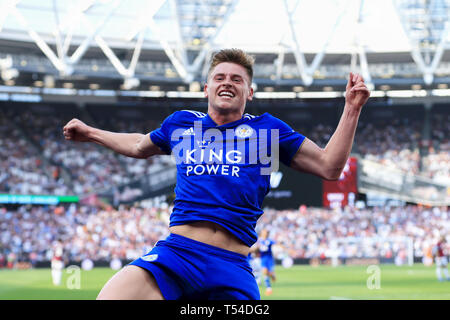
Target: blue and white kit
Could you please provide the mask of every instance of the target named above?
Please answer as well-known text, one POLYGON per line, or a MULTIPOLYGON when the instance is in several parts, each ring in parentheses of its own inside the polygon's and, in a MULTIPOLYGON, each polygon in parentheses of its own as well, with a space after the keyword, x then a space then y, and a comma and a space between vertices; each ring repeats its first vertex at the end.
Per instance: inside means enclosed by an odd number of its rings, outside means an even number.
MULTIPOLYGON (((150 133, 150 139, 166 153, 173 155, 177 164, 177 184, 175 188, 175 196, 174 207, 170 217, 170 226, 182 225, 198 221, 210 221, 222 226, 244 243, 250 247, 257 241, 257 235, 255 229, 257 220, 264 213, 261 208, 264 198, 270 189, 270 173, 279 161, 289 166, 293 157, 305 140, 304 136, 296 132, 284 122, 266 112, 260 116, 244 114, 240 120, 218 126, 207 114, 197 111, 183 110, 174 113, 165 119, 160 128, 150 133)), ((196 296, 218 298, 218 294, 202 296, 197 290, 195 295, 191 290, 197 281, 188 282, 192 275, 190 267, 173 267, 176 260, 166 262, 163 252, 176 252, 171 243, 178 245, 183 241, 183 248, 189 247, 188 242, 194 251, 201 249, 204 244, 182 237, 176 237, 176 244, 171 234, 164 242, 159 241, 147 256, 157 255, 150 259, 140 258, 131 263, 149 270, 154 275, 163 295, 167 299, 189 298, 196 296), (175 285, 172 278, 185 278, 175 285), (167 250, 159 249, 163 243, 167 250), (174 276, 175 269, 180 271, 174 276)), ((220 285, 214 291, 209 285, 205 292, 217 292, 221 290, 237 293, 227 295, 226 299, 259 299, 259 291, 245 256, 242 261, 238 263, 244 271, 238 274, 235 269, 222 269, 220 274, 216 274, 216 278, 233 279, 225 283, 233 283, 233 288, 227 288, 220 285), (247 275, 247 270, 253 278, 254 285, 248 285, 248 281, 242 281, 247 275)), ((227 251, 235 258, 240 254, 227 251)), ((229 262, 229 256, 218 255, 229 262)), ((174 258, 175 253, 167 255, 170 259, 174 258)), ((182 255, 189 255, 184 249, 182 255)))
POLYGON ((271 239, 263 239, 259 241, 259 249, 261 256, 261 264, 262 268, 265 268, 270 272, 274 271, 274 268, 275 264, 272 249, 272 245, 276 242, 271 239))

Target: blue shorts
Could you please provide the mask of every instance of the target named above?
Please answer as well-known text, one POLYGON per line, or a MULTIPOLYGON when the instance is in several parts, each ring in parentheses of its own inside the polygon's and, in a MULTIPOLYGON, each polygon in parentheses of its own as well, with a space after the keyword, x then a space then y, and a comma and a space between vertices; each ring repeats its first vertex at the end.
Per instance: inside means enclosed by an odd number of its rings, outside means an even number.
POLYGON ((130 263, 148 270, 154 276, 164 298, 168 300, 231 300, 235 299, 242 300, 260 300, 259 289, 246 256, 200 242, 175 234, 171 234, 164 240, 160 240, 150 252, 130 263))
POLYGON ((262 256, 261 259, 261 266, 262 268, 266 268, 269 272, 273 272, 274 270, 274 261, 273 257, 269 256, 262 256))

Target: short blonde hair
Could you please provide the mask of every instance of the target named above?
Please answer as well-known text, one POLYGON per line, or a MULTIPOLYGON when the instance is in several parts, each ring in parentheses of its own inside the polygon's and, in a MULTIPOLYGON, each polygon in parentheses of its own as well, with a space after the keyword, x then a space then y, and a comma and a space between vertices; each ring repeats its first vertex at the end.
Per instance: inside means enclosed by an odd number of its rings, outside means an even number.
POLYGON ((208 78, 215 67, 219 64, 225 62, 229 62, 234 63, 240 65, 245 68, 247 73, 249 77, 250 83, 252 82, 253 72, 254 58, 240 49, 233 48, 231 49, 223 49, 216 53, 212 55, 211 63, 208 72, 208 78))

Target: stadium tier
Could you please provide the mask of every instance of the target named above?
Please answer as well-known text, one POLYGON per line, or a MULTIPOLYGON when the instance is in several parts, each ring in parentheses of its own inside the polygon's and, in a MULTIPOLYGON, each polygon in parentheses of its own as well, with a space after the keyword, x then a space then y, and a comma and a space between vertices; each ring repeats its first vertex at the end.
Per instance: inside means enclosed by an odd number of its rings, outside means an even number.
MULTIPOLYGON (((426 262, 436 237, 449 229, 449 213, 447 208, 428 208, 411 205, 403 207, 378 207, 361 209, 348 207, 342 209, 310 208, 305 207, 295 210, 279 210, 266 208, 264 214, 257 224, 257 230, 267 229, 277 244, 273 250, 278 262, 288 255, 298 263, 331 263, 332 259, 337 257, 340 264, 345 264, 347 260, 360 260, 359 264, 372 261, 402 264, 408 264, 408 245, 404 238, 412 241, 415 262, 426 262), (335 247, 333 243, 340 238, 360 239, 349 243, 339 242, 335 247), (367 241, 375 238, 379 240, 368 243, 367 241)), ((0 208, 0 267, 12 267, 15 263, 28 262, 35 266, 48 266, 56 245, 61 243, 66 261, 79 264, 86 259, 94 261, 110 261, 115 258, 125 261, 132 261, 149 251, 157 241, 168 235, 168 218, 172 207, 165 205, 146 208, 139 205, 129 207, 123 206, 117 209, 100 209, 95 207, 71 204, 64 206, 36 206, 24 205, 14 208, 0 208)))
MULTIPOLYGON (((142 207, 141 202, 133 206, 125 206, 120 203, 131 204, 138 198, 143 201, 147 195, 137 181, 144 176, 150 176, 174 167, 170 156, 160 156, 147 160, 138 160, 119 155, 95 145, 70 142, 63 139, 62 128, 67 121, 75 117, 102 129, 120 132, 135 132, 146 133, 156 128, 171 111, 183 109, 193 103, 188 100, 174 106, 164 107, 88 105, 81 107, 75 104, 4 103, 0 104, 0 146, 1 157, 0 194, 13 196, 45 195, 50 196, 78 196, 79 203, 56 203, 39 204, 31 202, 5 200, 0 212, 1 250, 3 266, 9 261, 26 261, 36 263, 50 260, 53 242, 63 242, 66 258, 75 261, 86 259, 107 261, 115 258, 131 260, 140 256, 166 234, 174 184, 151 197, 159 196, 165 206, 157 205, 142 207), (139 197, 132 196, 136 189, 141 190, 139 197)), ((286 254, 295 259, 328 259, 336 255, 341 259, 348 257, 393 259, 399 255, 405 258, 408 250, 405 240, 393 241, 387 240, 396 237, 412 239, 415 259, 422 259, 433 237, 449 228, 447 207, 423 207, 414 205, 395 207, 385 206, 371 207, 368 195, 357 193, 351 206, 331 209, 314 207, 321 206, 321 184, 315 188, 318 203, 308 203, 312 198, 298 196, 289 184, 285 192, 294 192, 295 202, 283 201, 283 194, 274 183, 273 192, 269 193, 265 213, 258 223, 257 228, 270 228, 273 236, 282 246, 279 258, 286 254), (361 248, 362 242, 340 243, 338 249, 330 247, 333 241, 343 237, 386 239, 361 248), (298 209, 306 204, 308 209, 298 209)), ((368 106, 359 124, 352 154, 360 159, 366 159, 402 172, 425 177, 440 184, 449 185, 449 116, 445 106, 438 105, 429 118, 423 105, 397 107, 368 106)), ((291 105, 278 104, 277 108, 253 102, 248 109, 257 114, 268 112, 285 119, 294 128, 324 147, 334 130, 339 109, 314 105, 293 110, 291 105)), ((289 176, 285 173, 281 186, 289 176)))
MULTIPOLYGON (((141 106, 119 105, 93 105, 20 103, 4 102, 0 104, 2 158, 0 164, 3 169, 0 178, 0 193, 30 195, 70 195, 85 196, 93 194, 101 194, 111 197, 116 188, 122 189, 145 176, 173 166, 173 162, 169 156, 152 157, 148 160, 139 160, 119 155, 93 144, 84 144, 65 141, 62 134, 62 128, 71 118, 78 118, 98 128, 119 132, 132 132, 147 133, 157 128, 171 111, 188 108, 196 102, 187 100, 176 103, 161 102, 161 107, 146 108, 143 102, 141 106)), ((449 116, 445 105, 438 105, 430 112, 426 112, 425 107, 420 105, 402 106, 397 108, 368 105, 360 118, 352 154, 357 157, 379 163, 386 167, 413 174, 444 186, 450 184, 449 135, 450 137, 449 116)), ((267 112, 286 120, 290 125, 322 147, 326 145, 337 124, 340 103, 338 99, 334 108, 314 105, 293 109, 296 103, 276 102, 277 107, 257 102, 249 105, 249 112, 260 114, 267 112)))

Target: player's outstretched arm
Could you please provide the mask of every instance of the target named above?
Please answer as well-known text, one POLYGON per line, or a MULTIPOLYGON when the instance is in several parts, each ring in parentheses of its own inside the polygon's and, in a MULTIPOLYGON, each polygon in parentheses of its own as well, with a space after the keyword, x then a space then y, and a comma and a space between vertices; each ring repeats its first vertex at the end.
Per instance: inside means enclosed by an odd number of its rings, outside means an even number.
POLYGON ((144 159, 156 154, 164 154, 159 147, 152 142, 148 134, 146 135, 138 133, 119 133, 102 130, 90 126, 78 119, 71 119, 63 128, 63 132, 65 139, 80 142, 93 142, 108 148, 123 155, 135 158, 140 158, 144 159))
POLYGON ((328 180, 337 180, 344 168, 352 148, 357 125, 361 110, 363 106, 367 101, 370 95, 368 88, 367 88, 361 75, 350 73, 345 95, 346 101, 343 113, 336 129, 325 148, 320 148, 313 142, 306 138, 300 149, 296 153, 292 160, 291 167, 297 170, 314 174, 328 180))

